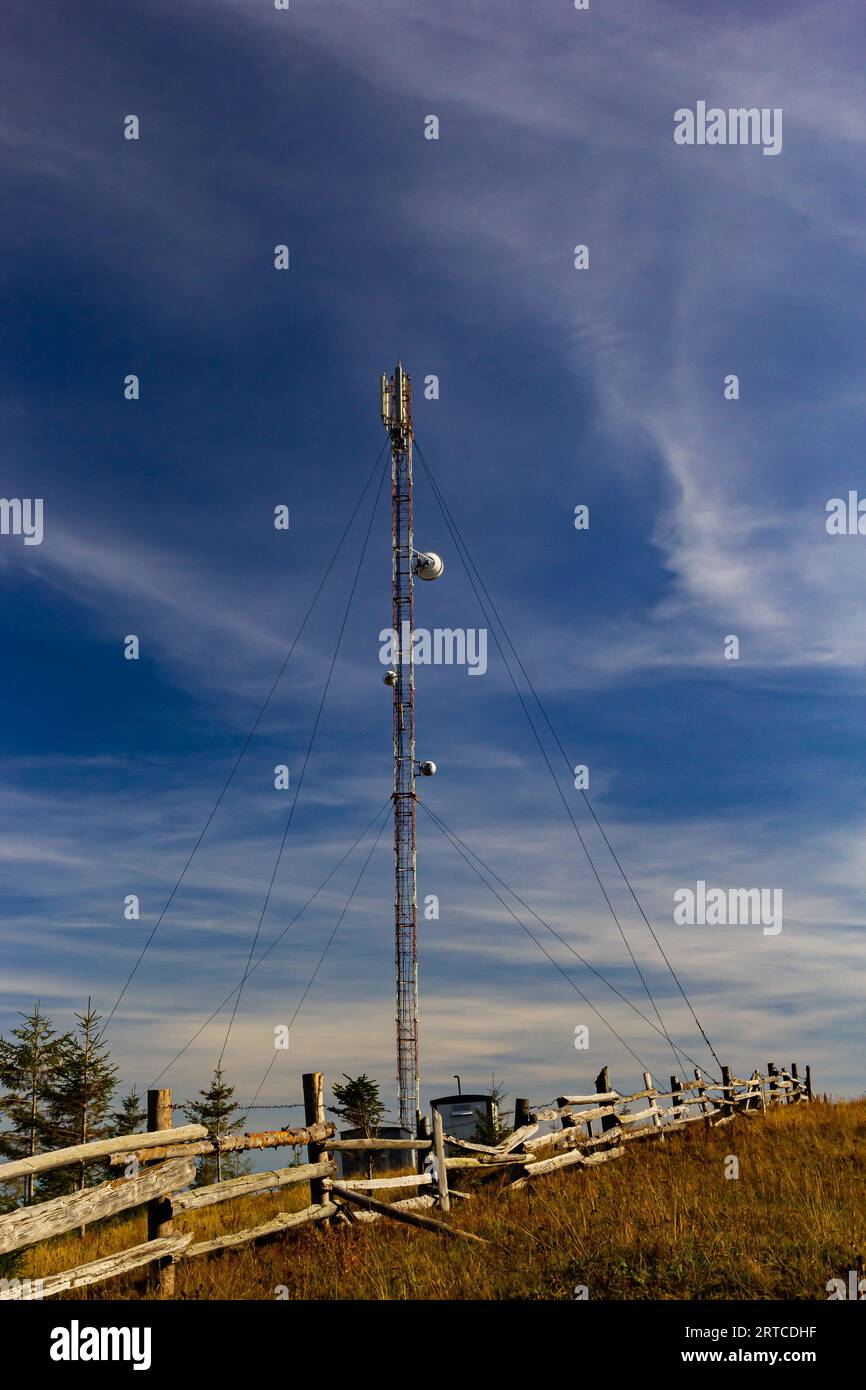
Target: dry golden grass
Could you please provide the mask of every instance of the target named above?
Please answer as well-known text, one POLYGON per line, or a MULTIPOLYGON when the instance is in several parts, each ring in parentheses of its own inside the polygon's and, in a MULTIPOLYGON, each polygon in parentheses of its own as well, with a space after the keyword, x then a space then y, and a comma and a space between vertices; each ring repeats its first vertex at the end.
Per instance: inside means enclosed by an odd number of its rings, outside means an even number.
MULTIPOLYGON (((387 1222, 325 1230, 311 1228, 237 1251, 179 1264, 176 1295, 183 1299, 272 1299, 283 1285, 292 1299, 572 1299, 576 1285, 586 1285, 592 1299, 824 1299, 827 1282, 866 1262, 866 1205, 863 1182, 866 1147, 866 1102, 817 1102, 810 1106, 786 1107, 708 1133, 696 1124, 690 1132, 631 1146, 621 1160, 582 1172, 573 1170, 541 1179, 530 1189, 505 1195, 500 1174, 470 1184, 462 1174, 456 1182, 474 1194, 472 1201, 454 1202, 449 1222, 486 1237, 485 1248, 387 1222), (732 1153, 740 1160, 739 1180, 725 1179, 725 1158, 732 1153)), ((22 1274, 37 1278, 138 1243, 145 1238, 144 1213, 93 1228, 83 1239, 69 1235, 28 1251, 22 1274)), ((295 1210, 310 1200, 306 1188, 229 1203, 178 1218, 177 1227, 204 1239, 263 1222, 277 1210, 295 1210)), ((146 1275, 133 1275, 77 1293, 90 1298, 155 1297, 146 1275)))

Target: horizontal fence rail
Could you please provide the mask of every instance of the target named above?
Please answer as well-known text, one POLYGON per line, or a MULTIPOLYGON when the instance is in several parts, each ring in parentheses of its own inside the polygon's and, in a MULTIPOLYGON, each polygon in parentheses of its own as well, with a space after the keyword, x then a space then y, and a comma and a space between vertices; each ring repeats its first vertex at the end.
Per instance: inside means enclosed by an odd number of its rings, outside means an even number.
MULTIPOLYGON (((118 1140, 103 1141, 110 1155, 110 1166, 125 1166, 129 1153, 136 1153, 142 1161, 187 1155, 198 1156, 281 1147, 296 1147, 318 1143, 327 1139, 335 1133, 334 1123, 326 1122, 297 1130, 269 1131, 241 1136, 208 1136, 208 1131, 203 1126, 188 1126, 206 1136, 199 1142, 187 1143, 182 1140, 183 1130, 160 1131, 160 1146, 144 1148, 140 1143, 135 1145, 128 1141, 123 1149, 118 1140), (166 1142, 167 1136, 171 1136, 171 1143, 166 1142)), ((139 1135, 128 1138, 141 1140, 150 1136, 139 1135)), ((0 1175, 5 1170, 0 1164, 0 1175)))
POLYGON ((206 1138, 209 1131, 202 1125, 189 1125, 182 1128, 113 1138, 44 1153, 6 1163, 0 1164, 0 1182, 4 1183, 24 1177, 56 1170, 82 1162, 89 1162, 102 1157, 117 1155, 119 1164, 126 1164, 128 1154, 152 1150, 144 1156, 154 1159, 169 1156, 157 1151, 170 1138, 174 1144, 183 1146, 175 1156, 194 1152, 186 1147, 187 1141, 206 1138))
POLYGON ((336 1176, 336 1165, 331 1162, 325 1161, 314 1164, 296 1165, 281 1169, 230 1179, 186 1192, 172 1198, 172 1214, 176 1215, 184 1211, 195 1210, 233 1199, 281 1189, 287 1186, 308 1182, 312 1179, 336 1176))
POLYGON ((194 1180, 196 1170, 194 1160, 179 1159, 160 1164, 136 1177, 111 1179, 107 1182, 31 1206, 22 1208, 0 1217, 0 1253, 8 1253, 116 1213, 141 1205, 145 1202, 172 1192, 194 1180))

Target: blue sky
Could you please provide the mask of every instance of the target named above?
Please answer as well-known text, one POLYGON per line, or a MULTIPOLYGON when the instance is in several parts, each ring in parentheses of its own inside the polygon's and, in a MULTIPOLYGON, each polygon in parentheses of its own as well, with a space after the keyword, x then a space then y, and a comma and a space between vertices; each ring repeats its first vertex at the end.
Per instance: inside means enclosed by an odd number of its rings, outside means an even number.
MULTIPOLYGON (((3 670, 0 1031, 37 997, 60 1023, 88 996, 107 1014, 158 916, 290 643, 380 447, 377 377, 401 356, 416 384, 415 432, 572 759, 590 765, 592 799, 720 1057, 741 1074, 769 1060, 810 1062, 822 1089, 862 1092, 864 876, 864 537, 826 534, 826 500, 863 486, 864 357, 863 14, 857 3, 705 6, 694 3, 495 4, 291 0, 288 13, 257 0, 34 7, 15 1, 4 15, 4 228, 3 496, 45 498, 44 543, 0 535, 3 670), (783 890, 784 931, 674 926, 673 892, 696 882, 783 890), (698 103, 783 109, 783 149, 676 146, 673 111, 698 103), (123 898, 140 895, 141 921, 123 921, 123 898), (126 374, 141 376, 141 400, 123 400, 126 374), (141 660, 123 660, 125 634, 140 636, 141 660), (291 507, 290 531, 273 530, 276 504, 291 507), (590 269, 574 270, 574 245, 590 246, 590 269), (740 376, 740 400, 723 399, 726 374, 740 376), (140 140, 122 138, 127 114, 139 115, 140 140), (290 271, 273 268, 278 243, 290 246, 290 271), (440 377, 440 399, 422 399, 426 375, 440 377), (571 524, 578 503, 591 508, 588 532, 571 524), (722 658, 729 633, 740 637, 740 661, 722 658), (439 116, 440 139, 424 140, 427 115, 439 116)), ((299 772, 366 523, 361 517, 194 863, 112 1022, 110 1041, 123 1078, 145 1088, 241 978, 289 806, 272 785, 275 763, 299 772)), ((420 815, 419 894, 440 896, 440 921, 421 924, 423 1094, 498 1080, 538 1102, 591 1079, 606 1062, 620 1086, 638 1085, 637 1064, 420 815), (574 1027, 590 1023, 590 1052, 574 1052, 574 1027)), ((440 764, 423 796, 537 911, 646 1012, 646 1000, 491 643, 488 673, 426 666, 417 676, 418 753, 440 764)), ((274 938, 388 797, 391 709, 378 658, 378 632, 390 622, 388 514, 383 498, 260 942, 274 938)), ((297 1100, 301 1071, 368 1071, 393 1095, 392 883, 387 830, 260 1099, 297 1100)), ((224 1060, 243 1100, 271 1061, 273 1028, 291 1017, 361 865, 353 856, 247 986, 224 1060)), ((562 781, 673 1037, 710 1070, 711 1060, 575 791, 562 781)), ((446 577, 417 594, 416 620, 427 627, 484 625, 421 467, 416 468, 416 541, 445 555, 446 577)), ((665 1043, 549 940, 545 942, 651 1070, 666 1078, 674 1063, 665 1043)), ((226 1031, 223 1013, 162 1080, 184 1097, 208 1080, 226 1031)))

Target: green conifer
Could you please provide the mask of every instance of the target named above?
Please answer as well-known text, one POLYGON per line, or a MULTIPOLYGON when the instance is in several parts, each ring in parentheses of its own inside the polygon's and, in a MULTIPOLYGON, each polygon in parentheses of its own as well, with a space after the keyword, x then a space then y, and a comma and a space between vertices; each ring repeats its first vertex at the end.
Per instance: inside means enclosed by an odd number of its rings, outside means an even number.
POLYGON ((142 1098, 134 1084, 121 1101, 121 1108, 112 1114, 116 1135, 119 1136, 137 1133, 144 1129, 146 1122, 146 1111, 142 1104, 142 1098))
MULTIPOLYGON (((110 1137, 113 1132, 111 1104, 116 1084, 117 1069, 109 1060, 107 1044, 99 1035, 101 1016, 94 1011, 89 998, 86 1011, 75 1015, 77 1022, 74 1031, 62 1040, 59 1065, 51 1089, 49 1107, 49 1148, 60 1148, 86 1143, 110 1137)), ((46 1174, 39 1185, 41 1195, 52 1198, 104 1179, 108 1172, 105 1159, 46 1174)))
MULTIPOLYGON (((221 1065, 217 1063, 212 1080, 208 1088, 199 1092, 200 1100, 186 1102, 183 1108, 189 1121, 206 1126, 212 1135, 216 1137, 242 1133, 246 1122, 246 1116, 237 1116, 238 1107, 233 1100, 235 1088, 226 1082, 221 1065)), ((251 1168, 241 1151, 223 1156, 219 1153, 203 1156, 200 1161, 197 1185, 205 1185, 241 1175, 251 1168)))
MULTIPOLYGON (((0 1038, 0 1108, 9 1126, 0 1131, 0 1154, 9 1161, 31 1156, 53 1145, 49 1115, 50 1099, 58 1074, 68 1037, 58 1037, 49 1019, 42 1012, 38 1001, 30 1014, 21 1014, 23 1023, 12 1030, 10 1039, 0 1038)), ((14 1200, 21 1194, 26 1205, 33 1198, 33 1178, 29 1176, 5 1195, 14 1200)))

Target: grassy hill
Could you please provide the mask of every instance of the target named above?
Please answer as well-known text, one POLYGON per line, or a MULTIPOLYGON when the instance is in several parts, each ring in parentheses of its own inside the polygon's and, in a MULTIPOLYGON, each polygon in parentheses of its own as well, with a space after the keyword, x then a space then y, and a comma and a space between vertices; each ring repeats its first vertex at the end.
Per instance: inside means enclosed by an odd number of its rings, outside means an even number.
MULTIPOLYGON (((621 1159, 588 1171, 571 1170, 539 1179, 530 1189, 506 1195, 502 1175, 455 1179, 473 1198, 453 1205, 449 1222, 486 1237, 485 1248, 384 1221, 369 1225, 306 1230, 246 1249, 179 1264, 176 1295, 183 1299, 272 1299, 281 1285, 292 1299, 573 1299, 576 1285, 586 1285, 590 1299, 826 1299, 826 1281, 866 1265, 866 1101, 826 1102, 786 1107, 709 1132, 697 1125, 664 1141, 632 1145, 621 1159), (725 1178, 728 1155, 739 1160, 739 1179, 725 1178)), ((144 1212, 46 1243, 26 1253, 20 1273, 34 1278, 92 1260, 146 1239, 144 1212)), ((307 1205, 306 1187, 236 1202, 179 1217, 175 1227, 205 1239, 262 1222, 273 1213, 307 1205)), ((97 1299, 141 1297, 148 1280, 139 1274, 81 1291, 74 1296, 97 1299)))

